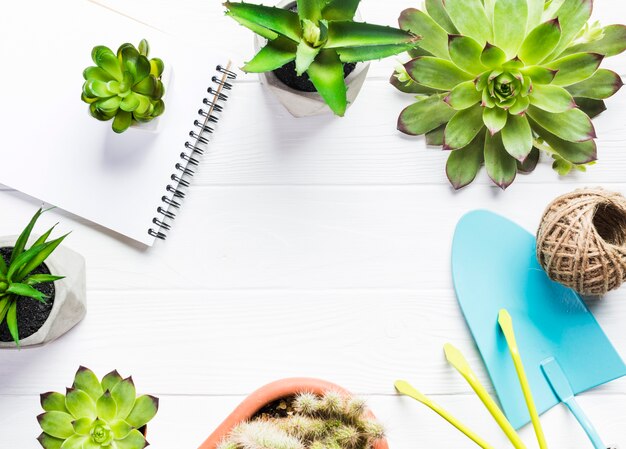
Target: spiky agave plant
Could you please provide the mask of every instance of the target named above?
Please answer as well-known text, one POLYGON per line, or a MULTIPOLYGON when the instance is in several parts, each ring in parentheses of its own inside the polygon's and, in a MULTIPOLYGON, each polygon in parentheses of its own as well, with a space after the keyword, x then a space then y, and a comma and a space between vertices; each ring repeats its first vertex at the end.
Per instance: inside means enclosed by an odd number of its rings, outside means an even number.
POLYGON ((37 417, 43 432, 38 439, 44 449, 142 449, 148 445, 143 434, 139 430, 155 416, 158 410, 158 399, 148 395, 136 396, 136 389, 131 377, 123 379, 117 371, 112 371, 100 381, 92 371, 81 366, 76 373, 72 388, 67 388, 66 396, 52 391, 41 395, 41 404, 45 412, 37 417))
POLYGON ((401 28, 423 35, 420 51, 392 76, 391 82, 400 90, 417 94, 418 101, 401 112, 397 129, 412 136, 426 134, 427 142, 450 150, 446 170, 451 183, 458 189, 472 182, 483 163, 494 183, 505 189, 513 182, 518 172, 529 172, 535 169, 541 150, 554 157, 553 168, 562 175, 574 168, 581 170, 597 159, 596 134, 590 119, 606 109, 603 100, 615 94, 623 84, 619 74, 599 67, 604 57, 620 54, 626 47, 626 28, 622 25, 613 25, 603 28, 588 23, 592 10, 593 0, 467 0, 426 0, 425 10, 406 9, 399 18, 401 28))
POLYGON ((352 21, 360 0, 297 0, 297 12, 279 8, 245 3, 226 2, 227 15, 269 41, 242 69, 247 72, 261 73, 275 70, 295 60, 297 75, 307 74, 320 95, 336 115, 343 116, 347 107, 347 88, 345 83, 343 65, 347 63, 362 62, 398 54, 415 47, 418 37, 410 32, 390 27, 352 21))
POLYGON ((296 396, 292 404, 294 413, 282 418, 263 418, 242 423, 235 428, 220 445, 217 449, 370 449, 375 441, 385 437, 381 424, 365 416, 365 405, 362 400, 330 391, 321 396, 305 393, 296 396))
POLYGON ((162 99, 165 90, 161 79, 165 65, 162 60, 158 58, 148 59, 149 51, 149 44, 144 38, 140 43, 138 48, 129 43, 122 44, 115 55, 107 46, 97 46, 93 48, 91 57, 96 66, 91 66, 84 70, 83 75, 85 80, 81 97, 83 101, 89 104, 89 112, 95 118, 102 121, 107 121, 113 119, 112 128, 116 133, 121 133, 127 130, 133 122, 148 122, 163 114, 165 105, 162 99))
POLYGON ((45 303, 48 298, 36 287, 42 284, 63 279, 63 276, 40 273, 36 274, 32 272, 39 268, 67 236, 67 234, 54 240, 48 241, 54 227, 50 229, 40 237, 26 250, 26 246, 36 222, 44 211, 41 207, 35 214, 19 236, 7 261, 0 254, 0 324, 6 321, 10 334, 18 347, 19 345, 18 312, 18 302, 32 300, 45 303))

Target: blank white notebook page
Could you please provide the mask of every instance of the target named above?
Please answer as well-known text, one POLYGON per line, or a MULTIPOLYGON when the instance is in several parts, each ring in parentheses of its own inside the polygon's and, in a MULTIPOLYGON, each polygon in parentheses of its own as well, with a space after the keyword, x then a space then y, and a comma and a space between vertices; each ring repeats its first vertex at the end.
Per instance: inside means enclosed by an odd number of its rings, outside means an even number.
POLYGON ((177 163, 184 163, 179 156, 186 151, 185 142, 195 143, 190 135, 218 64, 227 62, 213 50, 197 51, 156 30, 85 0, 11 2, 11 15, 0 14, 0 58, 4 62, 0 74, 0 83, 3 87, 3 104, 0 110, 2 129, 0 136, 0 183, 78 215, 148 245, 155 241, 147 230, 157 228, 153 223, 164 196, 172 196, 166 190, 177 163), (122 43, 129 42, 137 46, 143 37, 150 42, 150 57, 160 57, 171 69, 169 82, 165 83, 165 113, 160 117, 157 132, 131 128, 123 134, 113 133, 110 122, 101 122, 89 116, 87 104, 81 101, 84 68, 94 65, 90 52, 95 45, 107 45, 114 53, 122 43))

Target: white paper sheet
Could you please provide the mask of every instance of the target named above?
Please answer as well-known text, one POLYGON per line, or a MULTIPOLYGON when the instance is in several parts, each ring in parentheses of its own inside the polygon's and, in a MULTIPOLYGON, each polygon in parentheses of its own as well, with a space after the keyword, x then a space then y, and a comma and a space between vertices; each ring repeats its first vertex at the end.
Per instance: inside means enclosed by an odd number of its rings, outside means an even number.
POLYGON ((0 85, 2 89, 0 112, 0 183, 57 206, 148 245, 155 241, 147 230, 156 228, 153 221, 164 195, 170 196, 166 189, 177 163, 185 163, 179 158, 187 140, 193 142, 189 135, 213 77, 216 73, 216 65, 227 63, 217 51, 200 51, 178 42, 172 37, 85 0, 11 2, 10 15, 0 12, 0 85), (110 122, 101 122, 89 116, 88 105, 81 101, 82 71, 93 63, 90 56, 94 45, 106 45, 115 52, 121 43, 130 42, 137 45, 142 38, 149 40, 151 57, 159 57, 172 68, 171 78, 166 88, 166 109, 156 133, 132 128, 122 134, 113 133, 110 122))

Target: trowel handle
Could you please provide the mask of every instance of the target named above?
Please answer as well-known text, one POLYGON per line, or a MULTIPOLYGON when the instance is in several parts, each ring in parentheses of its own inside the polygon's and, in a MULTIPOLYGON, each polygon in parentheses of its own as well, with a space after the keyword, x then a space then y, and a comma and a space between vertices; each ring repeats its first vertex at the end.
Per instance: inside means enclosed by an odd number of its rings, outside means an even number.
POLYGON ((574 398, 572 398, 564 403, 570 410, 582 427, 593 444, 595 449, 607 449, 607 447, 602 441, 598 433, 590 420, 574 398))

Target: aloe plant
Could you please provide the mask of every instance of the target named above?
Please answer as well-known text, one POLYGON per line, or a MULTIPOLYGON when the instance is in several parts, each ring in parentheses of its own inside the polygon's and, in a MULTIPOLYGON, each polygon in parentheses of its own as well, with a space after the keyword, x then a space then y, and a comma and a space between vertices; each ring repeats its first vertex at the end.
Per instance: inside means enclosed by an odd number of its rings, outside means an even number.
POLYGON ((45 449, 142 449, 148 445, 143 434, 139 430, 155 416, 158 410, 158 399, 148 395, 136 396, 136 389, 131 377, 123 379, 117 371, 110 372, 100 381, 92 371, 81 366, 76 373, 72 387, 67 389, 66 394, 52 392, 41 394, 41 404, 45 412, 37 417, 43 432, 37 439, 45 449))
POLYGON ((267 44, 242 69, 247 72, 259 73, 275 70, 295 60, 295 68, 298 76, 306 73, 322 98, 336 115, 343 116, 347 107, 347 89, 344 78, 343 64, 373 60, 395 55, 415 47, 418 37, 410 31, 353 21, 354 16, 360 0, 297 0, 297 12, 279 8, 253 4, 226 2, 227 15, 267 40, 267 44))
POLYGON ((384 430, 379 423, 365 415, 365 403, 360 399, 330 391, 321 396, 310 393, 299 393, 292 401, 293 412, 285 417, 266 417, 242 423, 234 428, 217 449, 370 449, 374 442, 384 437, 384 430))
POLYGON ((67 234, 54 240, 48 241, 54 227, 50 229, 40 237, 26 250, 26 246, 36 222, 44 211, 41 207, 35 214, 19 236, 11 252, 10 257, 6 261, 0 254, 0 324, 6 321, 10 333, 17 346, 19 346, 18 311, 18 302, 32 300, 46 303, 47 297, 35 287, 41 284, 61 280, 63 276, 48 274, 32 274, 48 258, 67 236, 67 234))
POLYGON ((425 135, 428 144, 443 145, 444 150, 450 150, 446 170, 451 183, 457 189, 472 182, 483 164, 494 183, 504 189, 513 182, 518 172, 531 172, 535 167, 542 151, 554 158, 553 167, 561 176, 573 169, 583 170, 597 159, 596 134, 591 119, 606 109, 604 100, 615 94, 623 84, 618 73, 599 67, 605 57, 619 54, 626 49, 626 27, 619 25, 601 26, 588 23, 592 10, 593 0, 426 0, 425 9, 406 9, 399 18, 401 28, 424 35, 419 51, 412 53, 413 59, 397 69, 390 81, 399 89, 417 95, 417 101, 401 112, 397 129, 409 135, 425 135))
POLYGON ((107 46, 97 46, 93 48, 91 56, 96 66, 91 66, 84 70, 83 75, 85 80, 81 97, 83 101, 89 104, 89 112, 95 118, 102 121, 107 121, 113 119, 112 128, 116 133, 121 133, 127 130, 133 122, 146 123, 163 114, 165 109, 165 105, 162 99, 165 90, 161 79, 165 65, 162 60, 158 58, 149 59, 149 45, 145 39, 140 42, 138 48, 129 43, 122 44, 115 55, 107 46))

